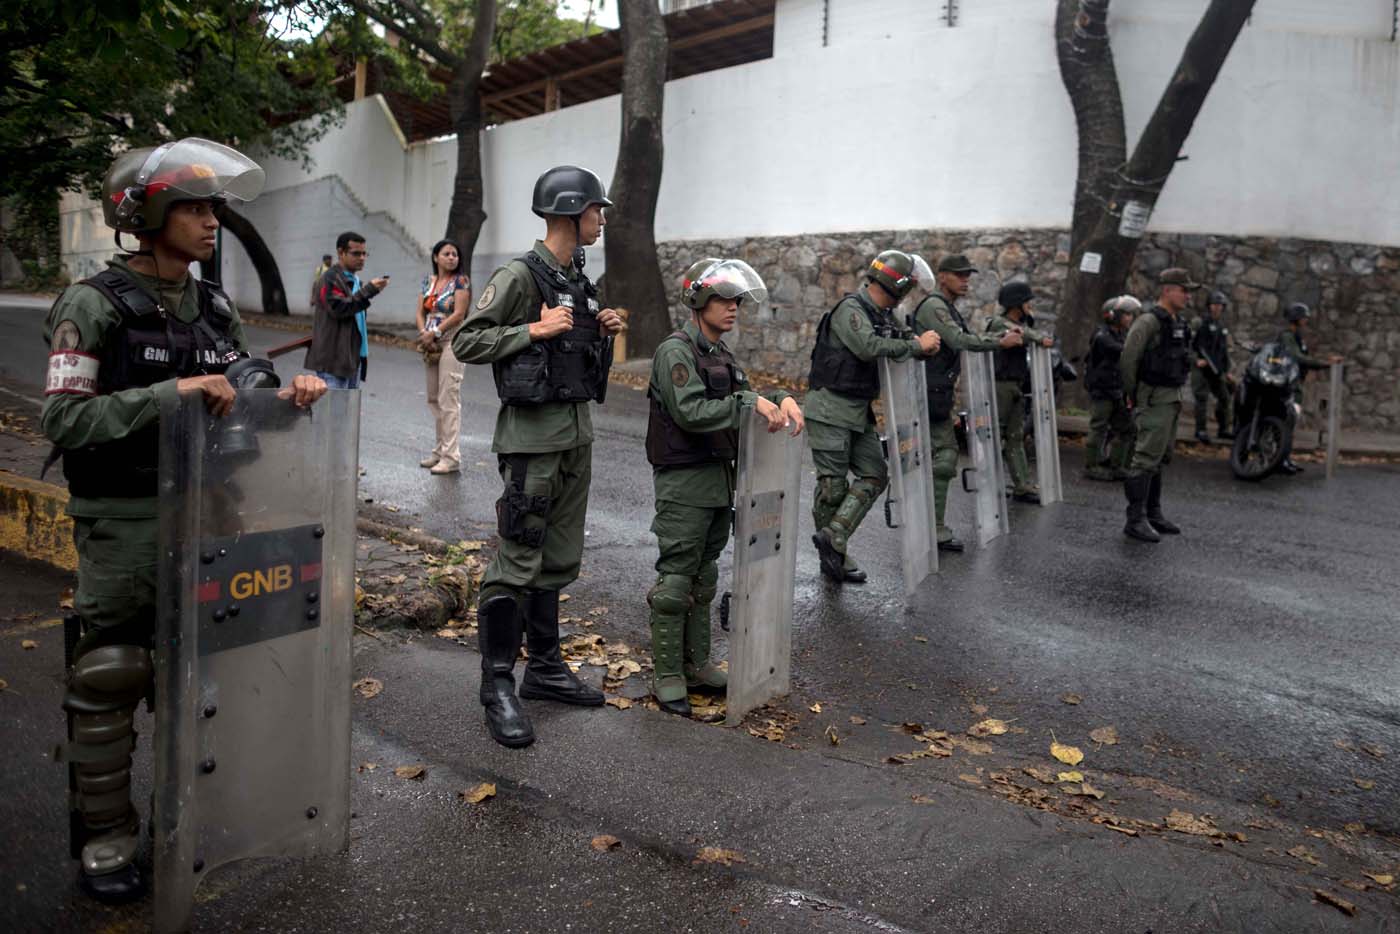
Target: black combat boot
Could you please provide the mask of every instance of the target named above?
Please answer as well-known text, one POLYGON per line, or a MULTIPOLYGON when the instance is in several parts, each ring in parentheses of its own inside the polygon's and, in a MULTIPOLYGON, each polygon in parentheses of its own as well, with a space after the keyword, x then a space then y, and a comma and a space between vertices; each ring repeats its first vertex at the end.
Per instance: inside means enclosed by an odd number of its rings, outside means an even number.
POLYGON ((1146 516, 1148 522, 1158 533, 1172 535, 1179 534, 1181 529, 1163 516, 1161 505, 1162 474, 1160 469, 1151 476, 1146 503, 1146 516))
POLYGON ((509 592, 495 591, 478 604, 479 647, 482 655, 482 679, 479 698, 485 709, 487 725, 493 739, 504 746, 518 748, 530 745, 535 739, 532 727, 515 693, 513 667, 520 650, 522 639, 521 617, 515 596, 509 592))
POLYGON ((559 592, 546 590, 534 590, 527 593, 524 603, 525 637, 529 656, 519 693, 522 698, 548 700, 583 706, 600 706, 605 702, 603 694, 579 680, 562 658, 559 641, 559 592))
POLYGON ((1127 502, 1127 522, 1123 530, 1127 536, 1144 542, 1155 543, 1160 542, 1160 537, 1145 518, 1146 501, 1151 478, 1144 473, 1130 476, 1124 480, 1124 489, 1127 502))

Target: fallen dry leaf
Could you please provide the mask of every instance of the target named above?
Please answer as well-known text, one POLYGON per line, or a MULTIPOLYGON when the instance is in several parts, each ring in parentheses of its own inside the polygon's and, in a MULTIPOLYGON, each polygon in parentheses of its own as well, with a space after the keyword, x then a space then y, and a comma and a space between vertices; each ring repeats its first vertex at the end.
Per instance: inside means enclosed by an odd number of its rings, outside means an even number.
POLYGON ((1082 701, 1082 696, 1072 692, 1061 695, 1059 699, 1065 704, 1074 705, 1079 705, 1082 701))
POLYGON ((8 689, 8 682, 3 679, 0 679, 0 691, 4 691, 4 690, 8 689))
POLYGON ((966 730, 967 734, 976 737, 981 737, 1006 734, 1009 728, 1006 722, 995 718, 987 718, 973 725, 966 730))
POLYGON ((415 764, 396 767, 394 771, 396 777, 408 780, 423 780, 427 771, 424 766, 420 764, 415 764))
POLYGON ((1395 880, 1395 875, 1390 873, 1374 873, 1363 871, 1362 874, 1382 886, 1388 886, 1394 884, 1395 880))
POLYGON ((692 704, 691 711, 691 718, 703 722, 716 722, 725 718, 726 714, 726 706, 722 703, 717 704, 692 704))
POLYGON ((1367 891, 1370 887, 1367 883, 1344 879, 1340 880, 1342 885, 1353 890, 1363 892, 1367 891))
POLYGON ((1077 784, 1070 784, 1062 785, 1060 789, 1063 793, 1075 796, 1091 797, 1097 800, 1104 798, 1104 793, 1086 782, 1081 782, 1077 784))
POLYGON ((991 755, 994 748, 989 744, 977 739, 960 736, 949 736, 946 741, 953 746, 960 748, 972 755, 991 755))
POLYGON ((747 727, 747 731, 752 735, 757 737, 766 739, 772 742, 782 742, 785 738, 785 730, 774 721, 772 719, 765 721, 763 728, 747 727))
POLYGON ((27 639, 21 641, 21 648, 24 650, 32 650, 38 648, 38 641, 27 639))
POLYGON ((383 688, 382 682, 376 679, 369 677, 365 677, 354 682, 353 687, 362 697, 369 698, 373 698, 382 692, 383 688))
POLYGON ((598 617, 607 614, 608 608, 600 606, 591 608, 588 612, 588 616, 598 617))
POLYGON ((606 834, 602 834, 594 837, 591 841, 591 845, 593 849, 599 852, 606 852, 621 848, 623 842, 614 836, 606 834))
POLYGON ((1037 767, 1026 767, 1022 769, 1025 774, 1045 784, 1054 784, 1057 780, 1057 776, 1048 769, 1037 767))
POLYGON ((928 637, 924 636, 914 636, 913 638, 915 642, 922 643, 928 643, 929 641, 928 637))
POLYGON ((1070 783, 1083 782, 1084 778, 1081 772, 1076 771, 1060 771, 1056 777, 1056 781, 1070 783))
POLYGON ((820 714, 822 711, 822 705, 818 702, 809 706, 809 711, 816 714, 820 714))
POLYGON ((627 698, 619 696, 610 696, 605 701, 606 705, 613 707, 620 710, 626 710, 633 706, 633 702, 627 698))
POLYGON ((903 732, 914 735, 924 732, 924 725, 917 722, 903 722, 900 727, 903 732))
POLYGON ((497 789, 494 783, 483 782, 471 788, 457 793, 468 804, 477 804, 496 795, 497 789))
POLYGON ((989 708, 985 705, 981 704, 973 704, 970 708, 970 712, 976 716, 982 716, 986 714, 989 708))
POLYGON ((607 678, 616 681, 623 680, 641 671, 641 664, 631 659, 623 658, 607 664, 607 678))
POLYGON ((1082 751, 1075 747, 1062 744, 1053 741, 1050 747, 1051 755, 1059 761, 1068 765, 1078 765, 1084 758, 1082 751))
POLYGON ((626 643, 614 643, 606 647, 606 654, 611 655, 624 656, 631 653, 631 649, 626 643))
POLYGON ((456 639, 459 635, 458 631, 450 628, 447 628, 436 631, 435 635, 436 637, 446 639, 456 639))
MULTIPOLYGON (((568 602, 571 598, 570 594, 560 594, 558 599, 560 603, 568 602)), ((481 543, 476 543, 479 549, 481 543)), ((463 544, 466 545, 465 541, 463 544)))
POLYGON ((1185 834, 1213 837, 1222 837, 1223 833, 1206 817, 1197 817, 1191 813, 1174 810, 1164 819, 1168 829, 1185 834))
POLYGON ((372 771, 378 768, 377 763, 370 762, 361 763, 357 768, 357 771, 362 773, 372 771))
POLYGON ((1299 860, 1314 866, 1322 865, 1321 861, 1303 844, 1300 844, 1286 851, 1287 854, 1299 860))
POLYGON ((1385 756, 1385 751, 1380 747, 1370 744, 1362 744, 1359 750, 1377 759, 1383 759, 1385 756))
POLYGON ((834 725, 828 725, 824 734, 831 746, 838 746, 841 740, 835 729, 834 725))
POLYGON ((715 847, 706 847, 700 848, 692 864, 714 864, 729 866, 733 864, 746 862, 745 858, 737 851, 715 847))
POLYGON ((912 797, 912 802, 920 804, 930 804, 937 803, 933 797, 921 794, 914 794, 912 797))
POLYGON ((1106 823, 1101 826, 1104 826, 1111 830, 1131 836, 1139 836, 1138 831, 1134 829, 1118 826, 1110 823, 1106 823))
POLYGON ((963 773, 958 775, 959 780, 967 783, 981 786, 983 783, 982 779, 978 776, 966 773, 963 773))
POLYGON ((853 715, 848 718, 850 723, 854 725, 863 725, 867 723, 866 718, 854 715, 853 715))
POLYGON ((1356 906, 1351 902, 1325 890, 1314 890, 1314 894, 1317 901, 1330 905, 1350 916, 1356 915, 1356 906))
POLYGON ((1375 787, 1375 782, 1367 779, 1353 779, 1355 785, 1362 790, 1373 790, 1375 787))
POLYGON ((1102 745, 1116 745, 1120 741, 1115 727, 1111 726, 1104 726, 1091 731, 1089 735, 1091 740, 1102 745))

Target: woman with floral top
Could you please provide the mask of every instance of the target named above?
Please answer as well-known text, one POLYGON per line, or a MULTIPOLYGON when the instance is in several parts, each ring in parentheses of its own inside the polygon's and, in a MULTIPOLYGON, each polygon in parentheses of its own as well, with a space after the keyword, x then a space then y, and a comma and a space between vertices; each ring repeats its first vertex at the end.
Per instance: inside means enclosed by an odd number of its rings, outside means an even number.
POLYGON ((460 391, 464 367, 450 351, 452 338, 465 316, 470 302, 470 279, 459 272, 460 250, 452 240, 443 239, 432 248, 432 272, 422 280, 417 317, 419 331, 418 344, 425 363, 428 406, 434 417, 436 428, 436 445, 431 453, 420 461, 420 465, 439 475, 460 471, 459 435, 460 423, 460 391))

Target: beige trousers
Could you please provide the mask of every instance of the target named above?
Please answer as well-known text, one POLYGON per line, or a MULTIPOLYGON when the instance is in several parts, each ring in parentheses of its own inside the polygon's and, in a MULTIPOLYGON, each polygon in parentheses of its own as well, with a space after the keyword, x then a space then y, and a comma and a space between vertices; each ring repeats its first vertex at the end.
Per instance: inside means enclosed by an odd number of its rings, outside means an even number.
POLYGON ((461 406, 460 393, 464 370, 464 364, 456 359, 448 343, 436 364, 425 364, 427 401, 434 418, 436 431, 436 445, 432 451, 443 462, 453 465, 460 465, 459 439, 461 406))

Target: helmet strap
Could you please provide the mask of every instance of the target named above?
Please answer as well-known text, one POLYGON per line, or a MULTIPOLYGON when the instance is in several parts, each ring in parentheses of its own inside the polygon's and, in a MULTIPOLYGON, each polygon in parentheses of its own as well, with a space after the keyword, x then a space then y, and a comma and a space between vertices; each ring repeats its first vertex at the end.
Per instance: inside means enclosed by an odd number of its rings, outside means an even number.
POLYGON ((572 254, 572 262, 577 271, 582 275, 586 262, 586 257, 584 249, 581 243, 581 215, 573 215, 573 221, 575 233, 575 244, 572 254))

